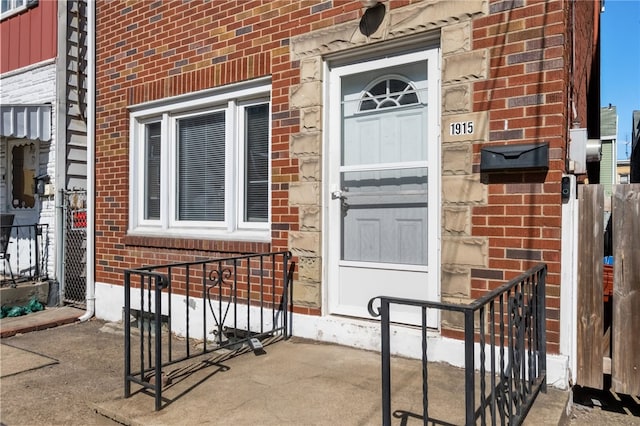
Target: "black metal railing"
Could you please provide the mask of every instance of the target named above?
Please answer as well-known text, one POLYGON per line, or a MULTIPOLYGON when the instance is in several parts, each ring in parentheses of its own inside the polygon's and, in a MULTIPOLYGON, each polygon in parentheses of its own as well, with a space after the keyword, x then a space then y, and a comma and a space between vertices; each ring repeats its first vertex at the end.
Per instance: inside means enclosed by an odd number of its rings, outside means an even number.
POLYGON ((124 324, 125 334, 125 398, 131 396, 131 383, 142 386, 142 390, 155 394, 155 410, 161 409, 163 384, 168 383, 162 372, 163 367, 217 350, 225 348, 242 352, 250 349, 257 350, 270 343, 290 336, 291 292, 295 264, 291 259, 291 252, 284 252, 226 256, 194 262, 178 263, 126 270, 124 274, 125 286, 124 324), (137 349, 132 347, 132 330, 135 326, 139 329, 137 349), (136 353, 137 369, 134 373, 132 353, 136 353), (194 317, 198 303, 202 309, 201 316, 194 317), (172 339, 173 334, 179 335, 182 339, 172 339))
POLYGON ((540 264, 467 305, 424 301, 380 296, 369 300, 369 311, 372 316, 381 318, 382 396, 382 424, 391 425, 391 403, 390 306, 395 305, 412 306, 421 309, 422 319, 422 411, 421 416, 425 425, 430 421, 428 409, 427 330, 427 311, 431 309, 461 313, 464 317, 465 425, 474 425, 479 420, 481 424, 521 424, 540 390, 546 392, 545 284, 547 268, 545 264, 540 264), (479 371, 476 371, 475 356, 479 354, 479 371), (479 373, 480 387, 476 389, 476 375, 479 373), (476 393, 479 394, 480 404, 476 406, 476 393), (373 307, 379 302, 379 307, 373 307))
POLYGON ((0 225, 0 286, 16 286, 19 282, 48 280, 48 257, 49 245, 47 224, 34 224, 30 225, 0 225))

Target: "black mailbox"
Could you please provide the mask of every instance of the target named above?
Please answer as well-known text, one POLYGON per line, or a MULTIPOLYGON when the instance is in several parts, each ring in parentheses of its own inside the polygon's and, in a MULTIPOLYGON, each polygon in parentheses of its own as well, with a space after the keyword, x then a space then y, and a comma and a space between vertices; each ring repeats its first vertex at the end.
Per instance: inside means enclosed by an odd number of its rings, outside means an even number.
POLYGON ((481 149, 481 159, 480 166, 481 172, 491 172, 507 170, 538 169, 548 169, 549 162, 548 143, 543 143, 508 145, 485 147, 481 149))

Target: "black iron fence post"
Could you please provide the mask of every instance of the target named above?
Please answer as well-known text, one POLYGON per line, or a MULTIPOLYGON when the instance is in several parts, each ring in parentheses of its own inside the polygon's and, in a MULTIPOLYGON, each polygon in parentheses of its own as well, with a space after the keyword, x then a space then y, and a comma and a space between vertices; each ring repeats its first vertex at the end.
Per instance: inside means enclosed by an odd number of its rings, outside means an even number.
POLYGON ((382 369, 382 400, 383 422, 384 426, 391 426, 391 379, 390 356, 389 301, 384 298, 380 298, 381 307, 380 305, 381 324, 382 328, 381 333, 382 369))
POLYGON ((544 268, 537 273, 538 285, 536 286, 537 292, 537 309, 536 328, 539 334, 539 361, 540 371, 537 373, 544 378, 541 384, 541 390, 546 393, 547 389, 546 374, 547 367, 546 369, 546 279, 547 267, 545 263, 544 268))
POLYGON ((428 358, 427 353, 428 349, 427 340, 427 307, 421 307, 422 319, 421 335, 422 339, 422 371, 423 387, 422 391, 423 413, 423 424, 427 426, 429 421, 428 410, 428 358))
POLYGON ((131 391, 131 384, 129 378, 131 374, 130 344, 131 340, 131 323, 130 318, 131 314, 130 297, 130 272, 125 270, 124 278, 125 282, 124 295, 124 332, 125 336, 124 349, 124 368, 125 380, 124 397, 126 398, 130 397, 131 391))
POLYGON ((475 386, 474 351, 474 311, 470 309, 464 310, 465 336, 465 423, 467 426, 475 424, 475 386))
MULTIPOLYGON (((287 339, 293 335, 293 284, 293 280, 295 269, 295 262, 291 262, 289 268, 289 272, 287 278, 287 285, 288 287, 284 289, 287 299, 286 305, 285 312, 289 312, 289 326, 288 333, 286 336, 287 339), (291 304, 291 306, 288 305, 291 304)), ((291 258, 291 254, 289 251, 286 257, 291 258)))
MULTIPOLYGON (((284 253, 283 256, 283 299, 282 306, 284 333, 285 331, 285 338, 289 339, 290 332, 288 326, 288 320, 289 322, 287 307, 288 309, 288 297, 289 279, 288 262, 290 253, 284 253)), ((272 261, 275 265, 275 256, 272 261)))
POLYGON ((157 411, 161 409, 162 395, 162 386, 163 382, 162 377, 162 340, 161 336, 162 330, 162 323, 161 319, 162 309, 162 296, 163 282, 162 277, 157 276, 152 280, 155 285, 155 313, 154 317, 155 333, 155 396, 155 410, 157 411))
POLYGON ((38 235, 42 236, 42 230, 38 224, 34 224, 33 227, 34 235, 35 257, 35 277, 41 277, 40 252, 40 247, 38 235))

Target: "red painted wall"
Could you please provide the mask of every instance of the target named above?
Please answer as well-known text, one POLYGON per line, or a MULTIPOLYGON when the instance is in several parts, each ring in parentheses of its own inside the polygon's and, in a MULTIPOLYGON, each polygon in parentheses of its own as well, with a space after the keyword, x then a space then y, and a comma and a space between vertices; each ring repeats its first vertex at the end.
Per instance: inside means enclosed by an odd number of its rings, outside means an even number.
POLYGON ((56 57, 57 51, 57 1, 40 1, 37 6, 3 20, 0 23, 0 73, 4 73, 56 57))

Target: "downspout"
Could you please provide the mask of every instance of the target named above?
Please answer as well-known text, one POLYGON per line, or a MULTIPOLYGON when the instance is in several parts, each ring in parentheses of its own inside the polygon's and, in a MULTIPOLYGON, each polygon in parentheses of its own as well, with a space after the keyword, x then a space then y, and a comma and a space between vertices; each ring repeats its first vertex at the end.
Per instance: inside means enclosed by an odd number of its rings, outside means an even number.
POLYGON ((86 293, 86 312, 78 320, 84 322, 94 316, 95 310, 95 191, 95 5, 94 1, 88 0, 87 5, 87 100, 87 105, 87 224, 86 293))
POLYGON ((57 6, 57 41, 56 74, 56 95, 55 108, 56 120, 55 151, 55 175, 54 182, 56 190, 54 198, 55 208, 55 215, 54 238, 55 244, 54 257, 54 265, 55 278, 58 283, 57 305, 61 305, 63 302, 64 276, 64 228, 65 224, 64 215, 64 190, 66 186, 66 154, 67 88, 67 61, 66 57, 67 47, 67 8, 66 3, 59 2, 57 6))

